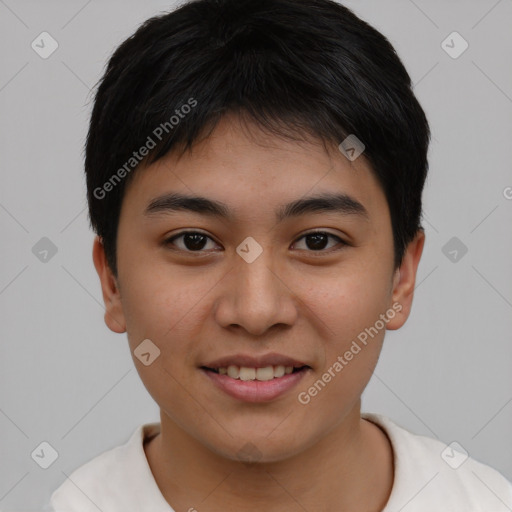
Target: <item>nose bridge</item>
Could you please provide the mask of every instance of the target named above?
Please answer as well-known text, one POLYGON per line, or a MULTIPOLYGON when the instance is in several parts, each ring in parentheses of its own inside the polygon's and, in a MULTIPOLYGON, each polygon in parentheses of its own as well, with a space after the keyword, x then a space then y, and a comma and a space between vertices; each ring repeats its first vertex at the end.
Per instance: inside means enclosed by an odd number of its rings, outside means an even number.
POLYGON ((276 265, 273 265, 271 251, 264 251, 256 260, 251 263, 243 261, 238 265, 236 270, 238 282, 237 287, 238 300, 254 301, 256 307, 265 307, 269 308, 278 300, 281 291, 278 280, 275 275, 275 271, 270 270, 276 265))
POLYGON ((295 318, 296 310, 289 289, 281 283, 275 263, 273 252, 267 249, 262 251, 260 255, 253 261, 249 262, 241 258, 230 275, 230 286, 225 290, 227 294, 222 297, 220 306, 218 310, 218 321, 225 327, 232 325, 237 325, 254 334, 261 334, 275 324, 292 324, 295 318))

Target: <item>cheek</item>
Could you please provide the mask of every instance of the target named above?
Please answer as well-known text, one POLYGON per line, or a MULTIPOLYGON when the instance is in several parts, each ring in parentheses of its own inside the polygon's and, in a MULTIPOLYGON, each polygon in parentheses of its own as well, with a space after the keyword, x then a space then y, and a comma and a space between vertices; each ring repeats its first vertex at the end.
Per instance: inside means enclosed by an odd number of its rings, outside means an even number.
POLYGON ((322 357, 319 363, 317 378, 322 380, 312 392, 318 405, 327 399, 344 407, 359 396, 371 377, 380 353, 385 333, 385 325, 379 317, 388 310, 389 291, 387 284, 390 276, 376 265, 363 269, 362 265, 338 272, 338 276, 317 281, 315 286, 304 289, 303 295, 307 309, 313 311, 318 320, 316 325, 321 325, 323 330, 322 357))
POLYGON ((187 358, 187 345, 195 341, 206 316, 205 305, 211 292, 219 278, 206 272, 200 273, 192 268, 178 271, 169 266, 148 262, 143 265, 139 265, 126 273, 123 277, 123 286, 121 296, 127 327, 127 332, 132 350, 145 338, 152 339, 165 356, 169 351, 175 354, 183 352, 187 358))
POLYGON ((388 283, 389 277, 385 272, 380 273, 377 265, 366 269, 360 266, 336 270, 336 274, 329 275, 314 279, 315 285, 304 287, 300 294, 300 298, 325 326, 326 335, 330 340, 329 345, 339 345, 357 336, 361 331, 375 323, 381 313, 385 311, 388 305, 390 290, 388 283))
POLYGON ((121 293, 127 328, 127 335, 134 363, 144 385, 155 401, 166 410, 171 412, 170 416, 179 424, 181 416, 186 417, 201 414, 201 409, 192 404, 188 393, 183 391, 187 384, 194 354, 193 346, 197 343, 199 330, 205 321, 204 298, 213 285, 208 280, 187 278, 180 272, 170 272, 170 267, 164 268, 148 261, 145 265, 137 265, 137 271, 127 272, 124 276, 124 286, 121 293), (159 350, 159 356, 148 366, 138 359, 135 350, 145 338, 151 340, 159 350))

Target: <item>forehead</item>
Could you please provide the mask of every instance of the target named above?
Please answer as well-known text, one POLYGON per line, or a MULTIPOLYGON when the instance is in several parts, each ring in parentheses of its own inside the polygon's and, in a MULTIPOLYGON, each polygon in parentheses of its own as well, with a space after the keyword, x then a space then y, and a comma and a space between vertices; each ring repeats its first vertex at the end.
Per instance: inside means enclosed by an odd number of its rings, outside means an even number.
POLYGON ((123 202, 139 213, 146 211, 149 205, 163 195, 178 192, 184 195, 205 197, 227 205, 230 213, 249 214, 253 218, 271 211, 278 215, 277 207, 289 203, 302 197, 330 194, 342 194, 363 205, 370 216, 386 214, 387 204, 384 194, 363 154, 351 163, 336 146, 325 148, 320 141, 299 141, 282 138, 262 131, 254 125, 242 125, 234 116, 225 116, 208 137, 196 143, 191 150, 182 154, 172 151, 156 162, 138 171, 127 188, 123 202))

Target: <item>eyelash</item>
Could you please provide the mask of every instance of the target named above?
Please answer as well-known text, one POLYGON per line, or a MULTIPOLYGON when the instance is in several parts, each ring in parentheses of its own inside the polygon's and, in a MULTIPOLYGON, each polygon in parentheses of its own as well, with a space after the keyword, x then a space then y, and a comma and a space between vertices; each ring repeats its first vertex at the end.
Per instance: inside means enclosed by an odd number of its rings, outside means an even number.
MULTIPOLYGON (((197 231, 184 231, 174 235, 163 242, 164 246, 168 246, 172 245, 175 240, 182 237, 186 235, 197 234, 207 238, 213 241, 213 239, 204 233, 197 231)), ((326 235, 330 238, 336 239, 341 246, 342 246, 339 250, 345 246, 350 245, 339 237, 328 232, 322 231, 313 231, 303 234, 293 243, 297 243, 300 239, 301 240, 310 235, 321 234, 326 235)), ((314 250, 300 249, 315 254, 320 254, 330 252, 334 252, 327 249, 314 250)), ((208 252, 203 250, 191 251, 193 250, 183 249, 178 248, 174 250, 180 251, 192 254, 199 253, 197 254, 208 252)))

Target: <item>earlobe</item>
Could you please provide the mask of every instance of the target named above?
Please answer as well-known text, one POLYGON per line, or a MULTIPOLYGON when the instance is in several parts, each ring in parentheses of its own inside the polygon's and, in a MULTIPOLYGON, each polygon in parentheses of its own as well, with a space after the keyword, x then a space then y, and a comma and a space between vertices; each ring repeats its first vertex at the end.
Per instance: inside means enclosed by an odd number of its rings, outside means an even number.
POLYGON ((406 249, 401 265, 395 272, 393 282, 392 305, 396 303, 396 310, 400 306, 399 314, 389 321, 387 325, 387 329, 392 330, 399 329, 406 321, 410 313, 413 300, 417 270, 424 246, 425 236, 423 229, 420 229, 413 240, 409 244, 406 249))
POLYGON ((122 307, 121 299, 117 281, 108 264, 103 244, 100 238, 96 235, 93 246, 93 261, 100 280, 105 308, 104 320, 108 328, 114 332, 118 333, 122 333, 126 332, 126 324, 122 307))

